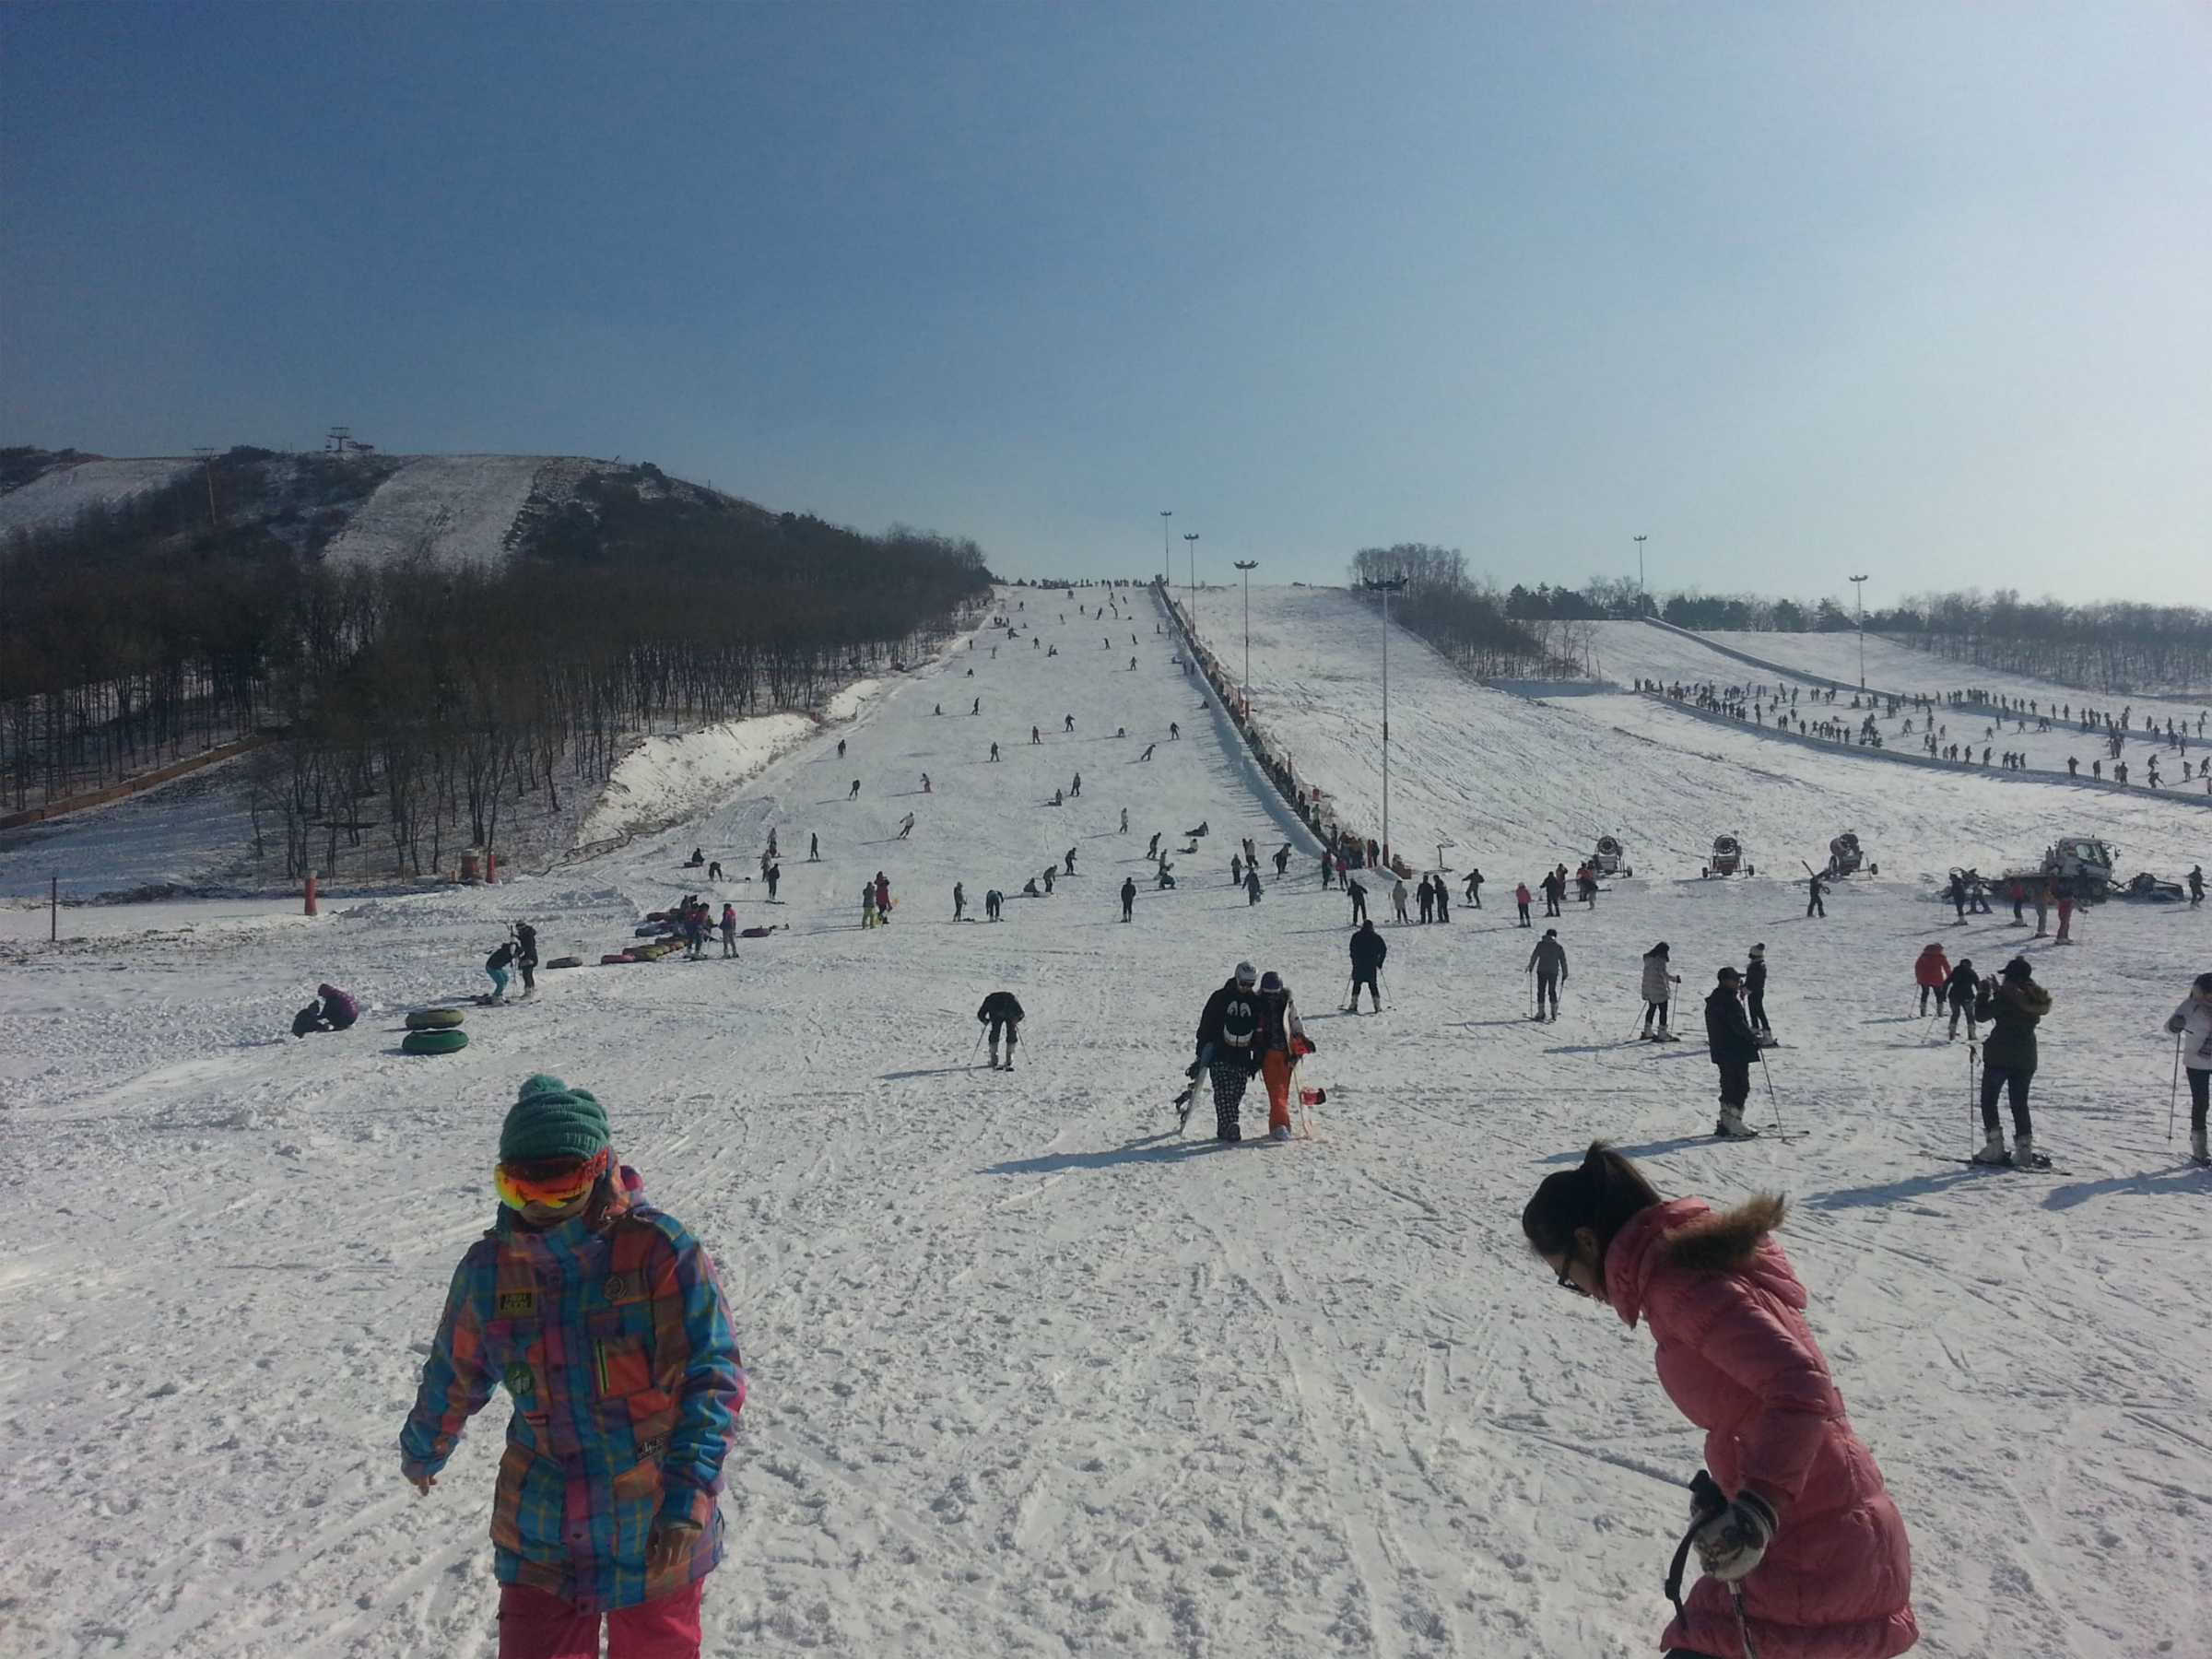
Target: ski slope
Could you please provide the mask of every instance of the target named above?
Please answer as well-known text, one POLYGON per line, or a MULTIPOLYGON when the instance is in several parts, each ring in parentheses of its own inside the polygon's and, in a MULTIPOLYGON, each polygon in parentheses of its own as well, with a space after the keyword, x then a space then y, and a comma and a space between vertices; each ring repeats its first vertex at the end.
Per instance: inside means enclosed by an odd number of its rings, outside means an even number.
MULTIPOLYGON (((1289 833, 1171 656, 1145 595, 1103 625, 1020 589, 1015 641, 985 629, 660 835, 514 885, 333 903, 314 923, 146 912, 157 934, 0 947, 0 1124, 34 1196, 0 1218, 0 1539, 8 1650, 70 1659, 488 1659, 495 1650, 488 1510, 506 1406, 495 1400, 427 1499, 401 1483, 394 1444, 454 1261, 494 1213, 488 1176, 500 1114, 524 1075, 549 1069, 601 1096, 626 1161, 716 1255, 753 1381, 724 1502, 730 1552, 706 1591, 706 1653, 1314 1654, 1625 1659, 1650 1653, 1667 1613, 1658 1590, 1700 1442, 1653 1386, 1649 1338, 1555 1288, 1517 1232, 1527 1193, 1597 1132, 1618 1136, 1668 1193, 1791 1194, 1787 1243, 1843 1394, 1912 1531, 1924 1653, 1983 1659, 2200 1653, 2212 1609, 2212 1442, 2200 1430, 2212 1336, 2191 1298, 2212 1233, 2212 1176, 2180 1167, 2164 1135, 2165 1014, 2204 955, 2206 920, 2177 908, 2095 912, 2076 951, 2032 947, 2055 1000, 2036 1088, 2040 1134, 2066 1173, 1994 1176, 1963 1168, 1965 1056, 1912 1019, 1909 966, 1938 917, 1911 884, 1850 883, 1818 923, 1777 883, 1630 881, 1559 922, 1572 972, 1558 1026, 1524 1021, 1527 935, 1500 923, 1500 886, 1575 826, 1632 818, 1641 859, 1675 823, 1830 824, 1893 796, 1897 837, 1946 842, 1938 814, 2048 792, 1852 764, 1763 773, 1463 684, 1433 712, 1418 650, 1393 650, 1393 699, 1412 793, 1441 816, 1454 767, 1520 819, 1482 844, 1492 905, 1437 928, 1393 928, 1382 1017, 1336 1017, 1347 918, 1304 852, 1255 908, 1227 883, 1230 841, 1289 833), (1170 1115, 1201 999, 1241 956, 1287 974, 1318 1039, 1319 1141, 1218 1149, 1170 1115), (1640 952, 1668 937, 1690 994, 1758 938, 1772 960, 1774 1112, 1809 1138, 1713 1145, 1711 1071, 1698 1047, 1627 1044, 1640 952), (723 960, 543 972, 535 1002, 469 1013, 470 1048, 442 1060, 398 1054, 399 1011, 470 992, 509 919, 532 918, 547 958, 623 944, 638 914, 696 889, 780 932, 723 960), (1151 830, 1212 830, 1124 926, 1112 894, 1151 830), (1012 1074, 975 1067, 976 1003, 1004 985, 1030 1014, 1012 1074), (328 977, 371 1007, 351 1033, 290 1041, 289 1012, 328 977), (952 922, 953 881, 1010 894, 1003 924, 952 922), (901 900, 889 927, 858 927, 858 887, 882 868, 901 900), (746 878, 771 826, 782 848, 782 903, 746 878), (1011 897, 1072 845, 1078 873, 1047 899, 1011 897), (711 889, 681 862, 695 844, 730 871, 711 889)), ((1346 599, 1253 594, 1263 716, 1368 697, 1346 599)), ((2024 943, 1999 916, 1941 935, 1988 965, 2024 943)))
POLYGON ((194 462, 188 457, 149 457, 92 460, 56 467, 0 496, 0 539, 19 530, 48 529, 66 524, 88 508, 120 503, 140 494, 167 486, 194 462))
POLYGON ((489 567, 503 559, 507 537, 547 456, 488 455, 422 455, 410 459, 371 494, 324 551, 331 564, 387 564, 421 555, 442 566, 489 567))
MULTIPOLYGON (((1537 702, 1471 683, 1394 622, 1391 663, 1391 825, 1394 842, 1415 863, 1433 863, 1438 841, 1456 842, 1449 863, 1481 865, 1498 893, 1590 853, 1601 833, 1619 836, 1641 876, 1695 878, 1717 833, 1741 835, 1775 876, 1824 863, 1830 839, 1850 829, 1888 871, 1933 877, 1959 863, 1987 868, 2039 854, 2052 838, 2084 825, 2122 843, 2128 856, 2171 876, 2206 853, 2212 818, 2195 805, 2074 790, 2059 784, 1917 769, 1775 741, 1756 731, 1702 723, 1633 693, 1595 693, 1537 702)), ((1252 675, 1254 717, 1287 747, 1302 779, 1320 784, 1349 823, 1380 833, 1381 626, 1376 614, 1341 589, 1254 588, 1252 594, 1252 675)), ((1200 603, 1200 629, 1232 665, 1242 665, 1242 609, 1200 603)))

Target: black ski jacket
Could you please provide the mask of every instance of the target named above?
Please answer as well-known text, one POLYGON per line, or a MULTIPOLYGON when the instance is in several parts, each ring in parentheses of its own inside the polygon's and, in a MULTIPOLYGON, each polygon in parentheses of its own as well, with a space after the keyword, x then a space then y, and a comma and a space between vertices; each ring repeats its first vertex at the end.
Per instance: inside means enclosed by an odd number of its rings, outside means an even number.
POLYGON ((1547 938, 1538 941, 1532 952, 1526 971, 1538 972, 1548 978, 1564 979, 1567 971, 1567 959, 1564 948, 1556 939, 1547 938))
POLYGON ((1353 933, 1349 942, 1349 958, 1354 970, 1365 971, 1378 970, 1386 959, 1388 950, 1387 942, 1380 933, 1363 929, 1353 933))
POLYGON ((979 1021, 989 1021, 994 1023, 1018 1024, 1025 1017, 1023 1008, 1012 993, 1001 990, 991 993, 983 999, 976 1017, 979 1021))
POLYGON ((1992 1022, 1993 1029, 1983 1043, 1983 1059, 1986 1066, 1999 1066, 2031 1075, 2038 1065, 2037 1025, 2050 1011, 2053 1003, 2049 992, 2032 982, 2000 981, 1993 977, 1983 980, 1975 1010, 1976 1018, 1992 1022))
POLYGON ((1963 962, 1954 967, 1945 984, 1944 993, 1947 1003, 1963 1007, 1971 1006, 1974 1000, 1981 982, 1979 974, 1963 962))
POLYGON ((519 948, 518 959, 524 964, 535 968, 539 960, 535 929, 526 924, 518 924, 514 931, 519 948))
POLYGON ((1745 975, 1745 987, 1747 994, 1756 996, 1763 994, 1767 977, 1767 967, 1764 958, 1751 958, 1748 962, 1745 975))
POLYGON ((1261 1011, 1261 998, 1256 987, 1241 986, 1233 975, 1210 995, 1203 1010, 1196 1033, 1194 1052, 1202 1055, 1211 1046, 1214 1063, 1222 1063, 1241 1059, 1257 1070, 1260 1053, 1257 1038, 1261 1011), (1233 999, 1248 1003, 1254 1031, 1254 1043, 1250 1049, 1231 1049, 1225 1044, 1223 1034, 1225 1012, 1233 999))
POLYGON ((1758 1058, 1759 1049, 1754 1034, 1733 988, 1718 984, 1705 1001, 1704 1008, 1710 1056, 1714 1065, 1747 1064, 1758 1058))

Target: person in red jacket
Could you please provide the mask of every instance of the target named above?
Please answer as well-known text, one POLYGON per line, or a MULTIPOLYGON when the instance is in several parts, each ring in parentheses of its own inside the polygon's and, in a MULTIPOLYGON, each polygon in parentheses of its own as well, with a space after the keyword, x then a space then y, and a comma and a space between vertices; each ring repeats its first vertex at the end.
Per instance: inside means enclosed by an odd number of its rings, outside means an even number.
POLYGON ((1913 970, 1915 982, 1919 988, 1919 1015, 1924 1018, 1929 1013, 1932 996, 1936 1009, 1940 1011, 1944 1004, 1943 989, 1950 972, 1950 966, 1943 947, 1937 943, 1929 943, 1916 959, 1913 970))
POLYGON ((1709 1477, 1699 1482, 1689 1537, 1704 1573, 1659 1640, 1675 1659, 1733 1659, 1753 1650, 1763 1659, 1889 1659, 1916 1644, 1907 1530, 1870 1454, 1855 1435, 1805 1314, 1807 1298, 1773 1234, 1784 1217, 1782 1199, 1762 1194, 1723 1212, 1696 1198, 1663 1199, 1629 1158, 1596 1141, 1579 1166, 1546 1176, 1523 1213, 1524 1233, 1565 1289, 1607 1303, 1626 1324, 1651 1329, 1660 1382, 1687 1418, 1705 1430, 1709 1477))

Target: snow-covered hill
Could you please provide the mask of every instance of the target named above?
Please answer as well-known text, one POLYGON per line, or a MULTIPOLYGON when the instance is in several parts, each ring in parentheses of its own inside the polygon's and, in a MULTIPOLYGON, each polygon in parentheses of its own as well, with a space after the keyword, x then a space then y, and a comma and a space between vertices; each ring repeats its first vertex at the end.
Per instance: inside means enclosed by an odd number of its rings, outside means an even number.
POLYGON ((195 462, 190 456, 87 460, 56 466, 0 495, 0 540, 18 530, 41 530, 68 523, 88 508, 118 504, 142 493, 167 486, 195 462))
MULTIPOLYGON (((1910 962, 1939 917, 1912 882, 1849 883, 1818 922, 1778 883, 1630 880, 1559 921, 1572 971, 1558 1026, 1525 1021, 1527 935, 1498 914, 1498 883, 1572 830, 1633 818, 1825 825, 1892 798, 1888 834, 1935 846, 2049 793, 1827 761, 1800 774, 1690 755, 1565 710, 1424 680, 1409 641, 1393 649, 1393 696, 1436 706, 1393 747, 1440 813, 1455 767, 1520 818, 1482 845, 1491 908, 1390 933, 1382 1017, 1337 1017, 1347 915, 1303 855, 1254 908, 1227 882, 1231 841, 1288 834, 1171 655, 1143 594, 1100 623, 1076 599, 1016 591, 1017 641, 988 629, 662 835, 515 885, 334 905, 312 924, 237 913, 185 935, 189 909, 103 910, 102 939, 18 947, 0 982, 0 1124, 32 1196, 0 1218, 0 1616, 16 1648, 61 1659, 490 1659, 495 1644, 487 1522, 506 1402, 495 1399, 427 1499, 402 1484, 393 1443, 456 1257, 489 1221, 497 1124, 523 1076, 550 1069, 600 1095, 624 1157, 717 1257, 753 1380, 724 1504, 730 1551, 705 1594, 706 1653, 1622 1658, 1650 1653, 1667 1613, 1659 1588, 1700 1444, 1653 1384, 1649 1337, 1557 1288, 1518 1237, 1526 1194, 1599 1132, 1619 1137, 1667 1193, 1791 1194, 1787 1243, 1845 1401, 1911 1526, 1924 1653, 1965 1659, 2194 1653, 2212 1610, 2212 1447, 2198 1429, 2212 1345, 2193 1278, 2212 1242, 2212 1177, 2180 1167, 2165 1136, 2166 1013, 2204 955, 2206 917, 2177 908, 2098 910, 2066 950, 1989 917, 1941 935, 1983 967, 2027 947, 2054 995, 2034 1098, 2059 1175, 1981 1174, 1962 1167, 1966 1054, 1912 1018, 1910 962), (1317 1141, 1229 1149, 1174 1135, 1171 1113, 1203 994, 1242 956, 1287 974, 1319 1040, 1317 1141), (1691 995, 1755 939, 1768 942, 1779 1049, 1753 1113, 1807 1137, 1716 1147, 1702 1052, 1629 1042, 1639 954, 1666 937, 1691 995), (535 1002, 469 1013, 464 1053, 419 1061, 397 1053, 400 1011, 470 991, 510 918, 534 919, 547 956, 625 944, 639 913, 694 889, 779 932, 723 960, 546 972, 535 1002), (1009 892, 1074 848, 1077 873, 991 924, 951 921, 951 883, 1009 892), (977 1002, 1003 985, 1030 1014, 1012 1074, 975 1066, 977 1002), (1171 848, 1204 819, 1211 831, 1124 925, 1113 896, 1156 829, 1171 848), (289 1013, 326 977, 371 1005, 352 1033, 289 1041, 289 1013), (901 900, 888 928, 859 928, 858 887, 881 868, 901 900), (783 851, 781 904, 746 878, 771 827, 783 851), (694 844, 728 866, 720 884, 681 865, 694 844)), ((1262 717, 1343 706, 1372 720, 1371 619, 1253 592, 1262 717)), ((1353 733, 1316 723, 1353 786, 1353 733)))

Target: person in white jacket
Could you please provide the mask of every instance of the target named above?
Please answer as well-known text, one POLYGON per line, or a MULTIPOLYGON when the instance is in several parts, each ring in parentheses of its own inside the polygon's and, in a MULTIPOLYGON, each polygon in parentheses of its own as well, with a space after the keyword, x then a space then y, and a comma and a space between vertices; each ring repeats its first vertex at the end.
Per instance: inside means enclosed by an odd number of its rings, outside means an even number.
POLYGON ((2191 993, 2170 1018, 2166 1029, 2179 1037, 2182 1059, 2186 1069, 2191 1097, 2191 1141, 2193 1160, 2201 1165, 2212 1165, 2212 1151, 2207 1148, 2207 1100, 2212 1098, 2212 971, 2195 977, 2191 993))
POLYGON ((1672 987, 1680 984, 1679 976, 1671 973, 1670 948, 1666 942, 1661 940, 1642 958, 1640 991, 1645 1006, 1641 1041, 1676 1041, 1668 1030, 1668 1005, 1672 998, 1672 987), (1654 1014, 1657 1021, 1656 1032, 1653 1029, 1654 1014))

